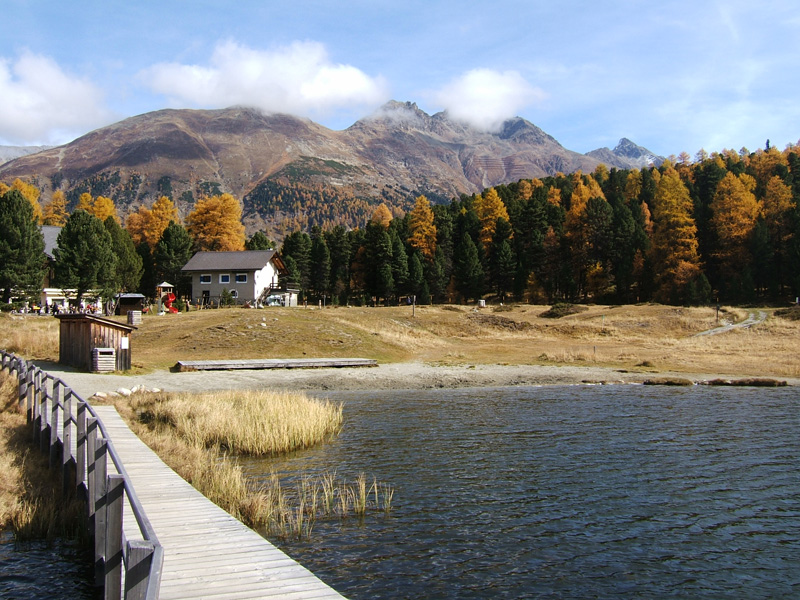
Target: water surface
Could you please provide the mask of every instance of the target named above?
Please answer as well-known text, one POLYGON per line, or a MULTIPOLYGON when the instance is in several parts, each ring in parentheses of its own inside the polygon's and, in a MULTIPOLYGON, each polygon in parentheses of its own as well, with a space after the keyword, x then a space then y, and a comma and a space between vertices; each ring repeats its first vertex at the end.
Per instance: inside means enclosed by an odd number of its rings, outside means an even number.
POLYGON ((351 600, 410 598, 753 598, 800 597, 800 414, 796 389, 659 388, 640 386, 576 386, 331 394, 346 403, 343 434, 328 444, 284 459, 245 463, 256 480, 275 467, 288 482, 299 472, 335 471, 350 480, 363 471, 396 489, 391 515, 373 514, 361 522, 354 518, 317 521, 311 541, 279 543, 282 548, 351 600))

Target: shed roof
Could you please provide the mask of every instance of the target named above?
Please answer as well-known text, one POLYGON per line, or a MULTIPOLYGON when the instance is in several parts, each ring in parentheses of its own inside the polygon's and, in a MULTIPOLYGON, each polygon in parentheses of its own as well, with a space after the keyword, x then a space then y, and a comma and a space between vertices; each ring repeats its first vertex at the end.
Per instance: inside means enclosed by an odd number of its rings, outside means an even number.
POLYGON ((199 251, 183 266, 182 271, 244 270, 259 270, 265 267, 274 258, 279 270, 283 265, 275 250, 265 250, 263 251, 237 251, 219 252, 199 251))
POLYGON ((92 322, 113 328, 131 332, 137 328, 137 327, 94 315, 81 313, 60 313, 55 315, 59 320, 64 321, 74 320, 75 321, 92 322))

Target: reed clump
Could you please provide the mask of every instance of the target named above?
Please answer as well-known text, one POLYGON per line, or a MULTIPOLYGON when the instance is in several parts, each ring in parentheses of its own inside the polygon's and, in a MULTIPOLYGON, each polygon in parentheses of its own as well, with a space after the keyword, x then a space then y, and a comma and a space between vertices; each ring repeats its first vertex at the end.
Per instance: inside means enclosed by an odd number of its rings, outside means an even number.
POLYGON ((272 456, 312 446, 337 433, 341 429, 343 405, 328 401, 311 398, 301 393, 255 390, 251 391, 224 391, 202 394, 171 393, 167 394, 148 394, 132 396, 131 408, 138 414, 138 420, 156 429, 164 428, 193 444, 209 448, 217 446, 233 454, 261 456, 272 456))
POLYGON ((31 442, 31 431, 24 413, 19 410, 17 401, 18 385, 17 378, 0 371, 0 530, 12 530, 16 544, 36 540, 44 540, 51 542, 57 537, 86 540, 86 521, 84 504, 75 498, 63 500, 59 472, 49 468, 49 457, 35 450, 31 442))
POLYGON ((167 393, 148 393, 112 399, 118 410, 138 436, 156 452, 167 464, 212 501, 249 526, 281 538, 308 538, 318 518, 334 516, 344 518, 353 515, 363 517, 372 507, 386 513, 391 511, 393 489, 374 480, 370 486, 365 475, 359 476, 354 483, 342 483, 333 472, 318 477, 302 476, 296 488, 284 486, 274 472, 264 484, 249 482, 234 455, 274 456, 313 445, 339 432, 342 424, 342 405, 309 397, 301 393, 256 391, 225 391, 203 394, 167 393))

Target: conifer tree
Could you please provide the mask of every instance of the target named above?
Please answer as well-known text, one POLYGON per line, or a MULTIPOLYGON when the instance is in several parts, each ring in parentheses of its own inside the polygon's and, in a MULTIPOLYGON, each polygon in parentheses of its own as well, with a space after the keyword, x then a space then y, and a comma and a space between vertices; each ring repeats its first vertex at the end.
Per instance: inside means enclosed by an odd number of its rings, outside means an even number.
POLYGON ((311 229, 310 268, 310 277, 309 279, 311 295, 319 298, 328 291, 330 281, 330 272, 331 262, 330 253, 324 236, 320 227, 316 225, 311 229))
POLYGON ((41 285, 45 272, 44 241, 30 202, 17 189, 9 189, 0 198, 0 288, 3 302, 7 303, 11 298, 13 290, 35 299, 41 290, 41 285))
POLYGON ((107 297, 115 293, 115 278, 116 256, 113 250, 111 237, 100 220, 83 210, 76 210, 69 218, 59 234, 57 243, 58 247, 54 250, 56 279, 62 288, 76 289, 76 299, 79 303, 83 297, 89 290, 95 290, 107 297))
POLYGON ((711 225, 715 231, 719 244, 714 254, 719 261, 722 276, 721 287, 729 291, 738 300, 745 298, 752 290, 751 252, 751 239, 761 208, 754 195, 755 181, 750 175, 743 174, 738 177, 729 172, 718 185, 711 207, 712 212, 711 225))
POLYGON ((668 167, 656 185, 652 204, 653 234, 650 255, 655 275, 655 298, 660 301, 676 303, 683 302, 686 297, 687 285, 698 277, 701 272, 698 252, 697 229, 691 214, 692 203, 687 189, 674 168, 668 167))
POLYGON ((42 225, 63 227, 68 217, 67 208, 67 203, 65 195, 62 190, 58 190, 53 193, 50 201, 44 207, 42 217, 42 225))
POLYGON ((178 296, 189 294, 191 277, 183 273, 182 269, 192 256, 193 252, 193 243, 191 237, 183 226, 171 220, 163 233, 153 252, 153 262, 156 278, 159 282, 166 281, 174 285, 178 296))
MULTIPOLYGON (((18 178, 16 178, 11 185, 11 189, 19 191, 24 198, 30 202, 33 212, 34 218, 39 225, 42 221, 42 211, 40 203, 39 203, 40 191, 35 185, 26 182, 18 178)), ((0 193, 5 193, 5 190, 0 189, 0 193)))
POLYGON ((483 295, 484 283, 484 272, 478 254, 476 245, 468 234, 464 233, 455 250, 454 257, 454 276, 456 288, 464 300, 473 299, 477 300, 483 295))
POLYGON ((417 198, 414 209, 409 214, 409 236, 408 241, 411 247, 419 250, 424 258, 430 263, 433 259, 435 254, 436 246, 437 229, 434 223, 434 215, 429 202, 423 194, 417 198))
POLYGON ((239 251, 244 249, 245 236, 242 221, 242 210, 241 203, 230 194, 224 194, 201 198, 197 201, 193 209, 186 219, 187 229, 194 241, 196 250, 213 251, 239 251))
POLYGON ((245 250, 272 250, 276 245, 269 239, 265 233, 261 231, 256 231, 245 243, 245 250))
POLYGON ((141 280, 143 269, 142 257, 137 253, 129 233, 120 226, 113 216, 108 216, 104 222, 104 226, 111 238, 113 252, 116 256, 115 275, 115 286, 117 291, 126 292, 132 292, 138 289, 141 280))
POLYGON ((474 204, 474 209, 480 224, 479 240, 485 250, 488 250, 495 232, 496 224, 498 219, 502 218, 509 222, 509 216, 505 205, 494 188, 490 188, 481 195, 476 196, 474 204))

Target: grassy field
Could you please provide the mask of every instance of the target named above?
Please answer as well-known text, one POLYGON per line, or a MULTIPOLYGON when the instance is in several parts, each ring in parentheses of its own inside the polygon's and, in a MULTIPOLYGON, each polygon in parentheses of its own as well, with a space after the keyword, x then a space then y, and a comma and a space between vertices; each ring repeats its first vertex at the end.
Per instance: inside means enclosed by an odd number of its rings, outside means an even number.
MULTIPOLYGON (((515 305, 478 309, 462 306, 417 307, 413 316, 411 307, 365 308, 290 308, 205 310, 175 315, 147 316, 131 339, 135 372, 169 368, 179 360, 247 358, 352 357, 375 358, 381 363, 419 361, 434 364, 588 364, 624 369, 800 377, 800 361, 797 350, 800 339, 800 321, 776 316, 767 308, 768 320, 749 329, 739 329, 716 336, 693 337, 697 333, 717 326, 714 308, 690 308, 648 304, 621 306, 589 305, 583 312, 555 319, 542 318, 547 306, 515 305)), ((0 319, 0 347, 40 359, 58 360, 58 330, 56 320, 49 317, 3 315, 0 319)), ((722 307, 719 319, 737 323, 747 317, 748 309, 722 307)))

